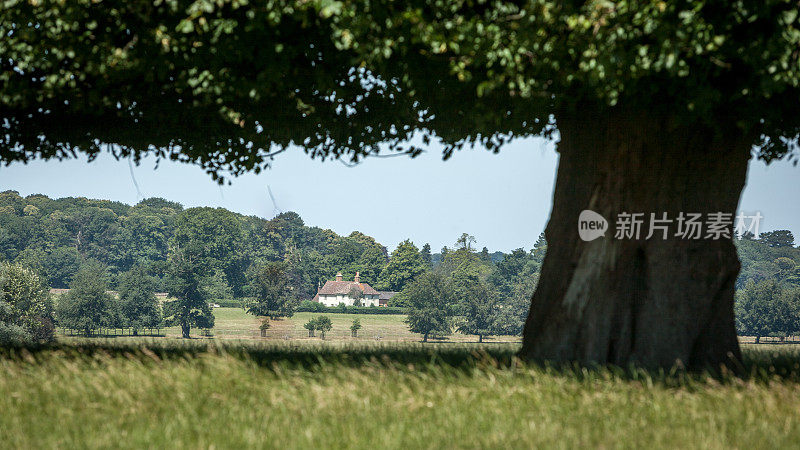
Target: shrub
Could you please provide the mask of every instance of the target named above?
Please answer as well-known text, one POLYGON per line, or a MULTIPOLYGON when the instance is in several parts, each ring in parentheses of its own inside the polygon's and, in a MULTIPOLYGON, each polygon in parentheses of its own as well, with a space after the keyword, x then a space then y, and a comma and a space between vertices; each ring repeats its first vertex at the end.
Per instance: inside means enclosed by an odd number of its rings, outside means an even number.
POLYGON ((33 340, 30 334, 22 326, 0 322, 0 346, 22 346, 31 343, 33 340))
POLYGON ((303 300, 297 308, 297 312, 326 312, 326 306, 320 303, 309 300, 303 300))
POLYGON ((218 300, 213 302, 220 306, 218 307, 235 308, 242 308, 244 304, 244 299, 230 299, 228 300, 218 300))
POLYGON ((19 344, 50 341, 54 339, 53 307, 48 291, 36 273, 19 265, 8 263, 0 265, 0 344, 19 344))

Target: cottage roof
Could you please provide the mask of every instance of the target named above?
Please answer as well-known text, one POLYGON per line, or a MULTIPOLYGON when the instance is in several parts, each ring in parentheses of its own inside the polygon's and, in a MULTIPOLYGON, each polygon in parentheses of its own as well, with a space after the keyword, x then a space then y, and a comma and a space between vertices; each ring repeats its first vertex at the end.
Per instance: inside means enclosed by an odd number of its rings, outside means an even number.
POLYGON ((358 283, 354 281, 326 281, 325 285, 318 291, 318 295, 347 295, 354 287, 362 290, 365 295, 379 295, 379 292, 377 291, 367 283, 358 283))
POLYGON ((379 294, 379 299, 382 300, 389 300, 397 294, 399 292, 391 291, 380 291, 379 294))

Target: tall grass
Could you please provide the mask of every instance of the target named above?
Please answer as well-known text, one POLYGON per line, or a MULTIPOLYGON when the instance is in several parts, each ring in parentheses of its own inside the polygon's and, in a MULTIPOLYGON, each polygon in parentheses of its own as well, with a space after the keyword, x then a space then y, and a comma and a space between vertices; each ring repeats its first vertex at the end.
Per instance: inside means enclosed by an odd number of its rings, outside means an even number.
POLYGON ((734 448, 795 447, 800 439, 800 390, 797 348, 745 349, 750 377, 719 379, 708 376, 605 369, 556 369, 519 365, 513 357, 516 346, 375 344, 275 343, 258 344, 190 342, 178 344, 155 340, 142 346, 99 341, 75 347, 65 345, 31 350, 6 350, 0 358, 0 448, 78 447, 163 448, 488 448, 661 447, 734 448))

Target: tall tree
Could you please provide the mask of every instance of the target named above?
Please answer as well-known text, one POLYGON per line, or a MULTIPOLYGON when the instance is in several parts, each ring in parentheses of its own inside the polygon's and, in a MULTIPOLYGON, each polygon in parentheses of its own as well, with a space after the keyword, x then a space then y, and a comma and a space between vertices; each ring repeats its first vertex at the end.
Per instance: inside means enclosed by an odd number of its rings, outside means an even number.
POLYGON ((272 262, 260 267, 254 267, 248 272, 249 284, 249 293, 253 298, 246 305, 247 312, 260 317, 273 318, 292 316, 294 304, 287 274, 285 264, 280 262, 272 262))
POLYGON ((459 249, 451 256, 455 257, 462 253, 471 257, 461 259, 450 275, 454 298, 457 304, 457 312, 460 316, 457 328, 461 333, 478 335, 479 342, 483 342, 483 336, 497 334, 497 325, 499 297, 487 281, 485 270, 490 261, 482 258, 477 254, 468 253, 463 249, 459 249))
POLYGON ((489 285, 475 274, 471 276, 462 278, 459 282, 460 286, 456 290, 458 297, 458 307, 461 320, 457 328, 461 333, 477 335, 481 343, 485 336, 499 334, 498 317, 500 312, 497 292, 492 291, 489 285))
POLYGON ((215 319, 211 308, 207 300, 205 289, 203 289, 203 274, 208 268, 203 262, 202 252, 195 247, 191 247, 180 249, 174 249, 169 260, 170 265, 166 281, 167 293, 175 299, 164 304, 164 314, 165 322, 169 325, 179 325, 181 329, 182 338, 190 338, 191 327, 210 328, 214 326, 215 319))
POLYGON ((83 265, 70 284, 70 290, 59 298, 56 305, 56 317, 60 325, 67 328, 83 331, 86 336, 90 336, 98 328, 120 325, 118 313, 115 307, 113 299, 107 291, 107 274, 105 268, 94 261, 83 265))
POLYGON ((790 230, 774 230, 776 231, 765 232, 760 235, 760 240, 770 247, 780 248, 781 247, 790 247, 794 246, 794 237, 790 230))
POLYGON ((155 294, 155 282, 143 267, 137 266, 121 275, 119 285, 119 309, 124 325, 133 329, 133 334, 136 335, 140 329, 160 326, 162 322, 162 312, 155 294))
POLYGON ((423 334, 423 342, 427 342, 429 335, 446 335, 451 333, 453 310, 453 291, 448 279, 440 274, 426 272, 415 279, 401 292, 397 296, 403 302, 410 306, 406 321, 411 332, 423 334))
POLYGON ((367 247, 361 254, 351 270, 359 272, 362 282, 370 284, 376 284, 382 271, 387 264, 387 258, 384 252, 377 243, 367 247))
POLYGON ((202 258, 199 262, 213 270, 219 269, 223 271, 229 284, 235 287, 234 295, 242 296, 241 287, 245 284, 244 279, 247 262, 243 257, 242 247, 243 243, 241 223, 233 213, 221 208, 191 208, 184 211, 176 218, 172 245, 182 248, 191 247, 195 248, 197 252, 196 258, 202 258))
POLYGON ((496 324, 497 330, 497 334, 506 335, 520 335, 522 334, 525 321, 528 316, 530 307, 530 297, 535 290, 538 279, 538 273, 529 276, 521 277, 513 287, 509 294, 501 297, 496 324))
MULTIPOLYGON (((477 242, 474 236, 472 236, 466 233, 462 233, 462 235, 457 239, 456 244, 456 249, 459 250, 459 249, 469 251, 467 252, 472 252, 474 249, 473 245, 477 242)), ((487 254, 488 256, 488 249, 487 254)))
POLYGON ((425 243, 420 251, 420 257, 421 257, 424 264, 429 268, 432 266, 432 260, 431 247, 429 243, 425 243))
POLYGON ((410 282, 418 276, 426 271, 426 267, 418 248, 408 239, 400 243, 396 249, 392 252, 389 262, 383 270, 378 280, 377 286, 381 289, 393 291, 400 291, 410 282))
POLYGON ((547 250, 547 242, 544 233, 541 233, 537 239, 531 252, 532 255, 535 261, 540 265, 543 263, 547 250))
POLYGON ((737 328, 740 334, 754 336, 757 344, 762 336, 787 336, 800 330, 800 289, 783 287, 774 280, 767 280, 756 282, 750 280, 745 287, 737 292, 736 309, 737 328))
POLYGON ((104 150, 137 159, 148 153, 199 164, 218 179, 222 172, 259 171, 273 163, 273 156, 295 142, 316 158, 348 158, 354 162, 385 149, 417 155, 420 147, 404 143, 414 137, 441 140, 446 158, 465 145, 480 143, 495 151, 513 138, 534 135, 559 136, 559 167, 546 237, 551 246, 546 256, 528 320, 521 356, 531 359, 669 367, 679 360, 693 368, 722 365, 740 357, 733 316, 733 287, 739 267, 731 238, 681 239, 673 222, 667 239, 580 239, 575 228, 581 211, 591 209, 612 221, 622 212, 663 213, 735 214, 753 145, 767 162, 791 154, 800 130, 800 66, 796 63, 800 34, 797 2, 748 0, 731 3, 555 1, 473 3, 424 0, 414 3, 345 1, 336 3, 295 1, 273 7, 233 4, 179 6, 172 2, 132 1, 99 6, 89 2, 15 2, 0 10, 4 55, 0 64, 0 97, 4 135, 0 142, 3 162, 71 156, 76 149, 93 156, 104 150), (64 24, 87 24, 84 33, 64 24))

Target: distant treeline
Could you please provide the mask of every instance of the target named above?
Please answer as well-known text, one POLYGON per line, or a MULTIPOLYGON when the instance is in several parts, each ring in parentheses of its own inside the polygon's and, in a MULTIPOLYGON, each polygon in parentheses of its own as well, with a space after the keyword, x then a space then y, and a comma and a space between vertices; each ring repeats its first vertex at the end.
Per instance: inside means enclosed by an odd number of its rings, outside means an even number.
MULTIPOLYGON (((452 282, 456 303, 477 290, 497 298, 503 308, 516 310, 514 324, 503 329, 520 330, 546 250, 546 243, 542 235, 531 250, 518 249, 508 253, 491 252, 485 247, 479 250, 473 237, 465 233, 450 247, 433 254, 429 244, 419 247, 409 240, 403 242, 390 254, 384 246, 359 231, 343 237, 330 230, 306 226, 300 216, 293 212, 282 213, 270 220, 238 214, 221 208, 183 208, 181 204, 158 198, 146 199, 133 206, 118 202, 80 198, 52 199, 43 195, 20 196, 16 191, 0 192, 0 261, 13 262, 32 269, 52 288, 67 288, 82 266, 98 264, 106 269, 108 289, 118 289, 125 274, 133 269, 145 271, 154 281, 155 291, 168 291, 169 257, 188 250, 193 260, 187 262, 203 268, 202 283, 211 301, 228 302, 253 294, 253 270, 280 261, 288 281, 288 290, 295 306, 313 297, 319 285, 341 273, 349 280, 359 271, 362 280, 381 290, 401 292, 390 302, 390 306, 410 307, 414 301, 405 289, 423 273, 433 273, 452 282)), ((736 241, 743 267, 736 288, 744 288, 749 282, 772 280, 779 286, 800 287, 800 249, 796 248, 791 231, 779 230, 761 234, 757 240, 749 236, 736 241)))
POLYGON ((753 234, 747 234, 741 239, 735 241, 741 264, 741 270, 736 285, 737 289, 741 289, 751 280, 755 282, 773 280, 780 284, 787 284, 800 287, 800 248, 795 247, 794 235, 789 230, 777 230, 759 234, 759 239, 753 239, 753 234))
POLYGON ((117 289, 119 275, 136 266, 143 266, 159 280, 163 280, 170 250, 199 244, 210 267, 223 278, 235 297, 244 296, 247 268, 271 261, 285 261, 291 266, 292 286, 298 298, 311 298, 315 294, 318 284, 332 278, 340 271, 351 280, 356 271, 361 272, 361 279, 375 286, 388 260, 387 249, 372 238, 357 231, 343 238, 330 230, 305 226, 301 218, 294 212, 283 213, 271 220, 237 214, 221 208, 183 208, 180 204, 157 198, 146 199, 133 206, 118 202, 80 198, 51 199, 43 195, 33 195, 23 198, 13 191, 0 192, 0 260, 17 262, 37 270, 52 288, 67 288, 81 265, 88 261, 98 261, 107 268, 110 288, 117 289))

